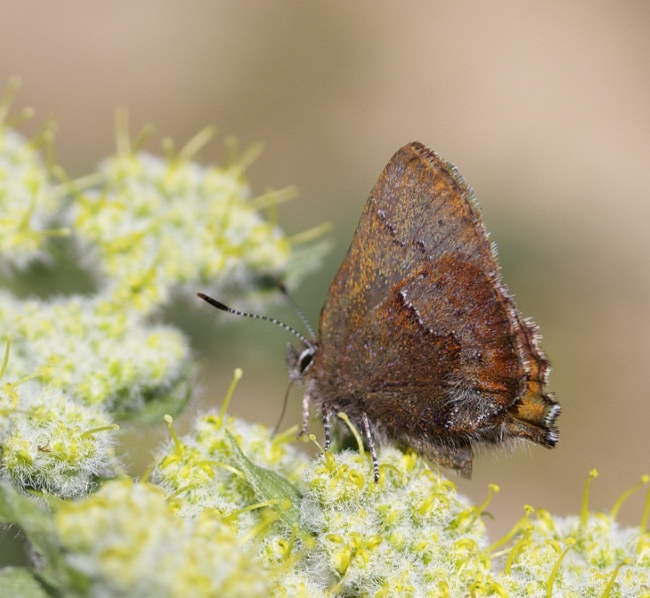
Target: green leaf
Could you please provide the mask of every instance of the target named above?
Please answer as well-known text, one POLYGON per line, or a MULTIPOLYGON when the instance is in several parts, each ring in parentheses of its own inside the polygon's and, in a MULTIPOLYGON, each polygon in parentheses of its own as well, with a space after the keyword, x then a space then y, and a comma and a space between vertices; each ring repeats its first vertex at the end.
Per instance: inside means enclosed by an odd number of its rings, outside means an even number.
MULTIPOLYGON (((50 507, 54 506, 59 500, 44 495, 33 498, 23 495, 6 482, 1 482, 0 487, 0 523, 15 524, 21 527, 35 551, 42 556, 42 564, 35 573, 45 583, 53 588, 74 588, 84 591, 88 588, 89 581, 86 576, 68 567, 57 539, 50 507)), ((2 592, 2 596, 13 596, 13 594, 2 592)))
POLYGON ((32 573, 29 569, 22 567, 5 567, 0 570, 0 588, 3 596, 15 598, 48 598, 48 595, 43 588, 34 577, 32 573))
POLYGON ((235 465, 244 475, 259 500, 281 503, 279 510, 280 516, 292 529, 300 527, 299 507, 302 496, 298 489, 286 479, 275 472, 258 466, 248 459, 233 436, 227 430, 226 432, 233 450, 233 460, 235 465))
POLYGON ((46 510, 45 506, 40 506, 34 501, 17 491, 8 482, 0 483, 0 523, 19 524, 28 535, 34 533, 47 533, 51 531, 51 520, 49 514, 46 510))

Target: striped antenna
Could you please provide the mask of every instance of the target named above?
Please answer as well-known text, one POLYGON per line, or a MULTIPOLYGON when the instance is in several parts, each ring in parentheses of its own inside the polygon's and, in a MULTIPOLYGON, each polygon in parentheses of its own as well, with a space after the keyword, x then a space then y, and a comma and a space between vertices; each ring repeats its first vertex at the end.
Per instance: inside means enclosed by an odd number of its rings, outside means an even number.
POLYGON ((278 285, 281 292, 285 298, 290 304, 302 322, 308 332, 311 339, 316 341, 316 336, 315 332, 310 323, 308 319, 304 313, 289 293, 285 285, 281 282, 279 282, 278 285))
POLYGON ((245 312, 229 307, 213 298, 209 296, 199 292, 197 296, 219 310, 224 311, 239 316, 262 320, 270 322, 282 328, 296 336, 306 347, 313 347, 313 344, 305 337, 295 329, 289 325, 274 318, 262 315, 245 312))

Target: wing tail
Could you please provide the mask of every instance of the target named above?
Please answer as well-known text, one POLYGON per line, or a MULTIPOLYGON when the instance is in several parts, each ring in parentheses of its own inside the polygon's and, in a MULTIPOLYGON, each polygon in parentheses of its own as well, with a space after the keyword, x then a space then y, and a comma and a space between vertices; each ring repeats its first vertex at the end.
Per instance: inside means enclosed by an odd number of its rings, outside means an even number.
POLYGON ((544 446, 551 448, 557 444, 559 437, 559 432, 555 422, 560 413, 560 405, 548 394, 528 392, 508 410, 508 415, 505 423, 507 432, 512 436, 525 438, 544 446))

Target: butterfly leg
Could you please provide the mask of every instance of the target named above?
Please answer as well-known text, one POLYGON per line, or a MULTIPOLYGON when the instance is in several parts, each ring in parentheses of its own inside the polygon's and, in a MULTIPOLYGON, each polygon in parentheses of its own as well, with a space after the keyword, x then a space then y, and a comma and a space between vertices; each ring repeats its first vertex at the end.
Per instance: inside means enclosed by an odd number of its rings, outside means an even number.
POLYGON ((362 411, 362 421, 364 434, 370 451, 373 465, 374 482, 379 482, 379 465, 377 455, 376 447, 370 423, 366 413, 362 411))
POLYGON ((328 451, 331 445, 332 436, 331 433, 331 411, 329 407, 324 404, 322 406, 322 421, 324 433, 324 451, 328 451))
POLYGON ((298 434, 298 439, 306 436, 308 431, 310 411, 310 395, 308 391, 305 391, 302 402, 302 421, 300 430, 298 434))

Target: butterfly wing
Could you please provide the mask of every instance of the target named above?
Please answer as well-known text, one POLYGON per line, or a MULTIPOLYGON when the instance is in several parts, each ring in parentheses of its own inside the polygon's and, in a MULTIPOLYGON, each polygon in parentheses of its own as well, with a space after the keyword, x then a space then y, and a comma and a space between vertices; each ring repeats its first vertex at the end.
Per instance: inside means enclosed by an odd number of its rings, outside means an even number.
POLYGON ((320 345, 311 376, 317 379, 320 398, 354 409, 362 408, 377 422, 404 435, 404 421, 411 421, 413 438, 439 436, 459 445, 508 418, 514 420, 508 432, 540 441, 527 426, 547 427, 552 401, 542 393, 548 364, 536 343, 536 331, 520 317, 501 279, 495 258, 475 205, 473 192, 453 166, 417 142, 400 149, 387 164, 367 202, 349 251, 332 283, 320 320, 320 345))
POLYGON ((348 338, 353 335, 358 327, 366 325, 365 319, 373 308, 386 298, 389 289, 424 263, 434 262, 443 255, 452 254, 465 261, 477 265, 489 276, 498 277, 498 268, 491 251, 490 245, 473 202, 473 192, 457 173, 455 169, 421 144, 411 143, 398 150, 385 167, 367 201, 347 255, 333 281, 321 316, 320 329, 323 346, 340 342, 341 334, 348 338))

